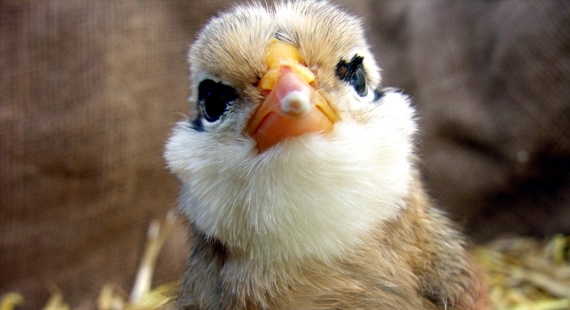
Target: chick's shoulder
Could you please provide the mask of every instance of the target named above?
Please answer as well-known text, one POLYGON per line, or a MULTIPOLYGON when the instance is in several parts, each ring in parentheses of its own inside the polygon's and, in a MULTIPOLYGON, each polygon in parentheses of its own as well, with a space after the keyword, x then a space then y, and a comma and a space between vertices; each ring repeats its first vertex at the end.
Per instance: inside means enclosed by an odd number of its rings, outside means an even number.
POLYGON ((416 125, 408 98, 399 92, 380 88, 380 73, 365 40, 359 20, 326 1, 281 2, 269 7, 258 4, 243 5, 212 19, 200 33, 190 51, 192 117, 177 124, 167 146, 165 155, 170 169, 182 182, 180 209, 190 223, 192 248, 176 307, 182 309, 485 309, 481 285, 467 256, 462 236, 439 211, 433 208, 421 185, 415 165, 414 140, 416 125))

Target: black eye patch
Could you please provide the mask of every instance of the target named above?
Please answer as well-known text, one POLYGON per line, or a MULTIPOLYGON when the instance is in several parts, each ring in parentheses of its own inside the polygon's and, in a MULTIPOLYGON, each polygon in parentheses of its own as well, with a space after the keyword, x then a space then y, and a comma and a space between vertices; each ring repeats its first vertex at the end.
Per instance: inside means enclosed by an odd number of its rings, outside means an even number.
POLYGON ((335 73, 339 79, 346 82, 350 82, 358 69, 362 68, 363 60, 363 56, 355 55, 348 64, 345 60, 341 60, 336 66, 335 73))
POLYGON ((366 96, 368 92, 368 88, 366 82, 363 66, 363 56, 355 55, 348 64, 345 60, 342 60, 338 63, 335 69, 335 73, 340 80, 347 82, 354 88, 358 95, 362 97, 366 96))
POLYGON ((375 91, 374 89, 374 97, 373 102, 377 101, 384 97, 385 95, 385 90, 380 89, 376 89, 375 91))

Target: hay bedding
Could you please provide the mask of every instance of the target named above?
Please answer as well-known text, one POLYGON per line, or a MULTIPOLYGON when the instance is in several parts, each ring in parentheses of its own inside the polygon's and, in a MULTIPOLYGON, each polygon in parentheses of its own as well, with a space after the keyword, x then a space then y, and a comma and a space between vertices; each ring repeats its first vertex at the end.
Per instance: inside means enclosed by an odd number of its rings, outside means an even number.
MULTIPOLYGON (((472 249, 473 256, 483 270, 485 281, 488 285, 492 303, 497 310, 559 310, 570 309, 570 236, 556 235, 546 242, 540 242, 535 239, 520 237, 503 237, 472 249)), ((169 212, 163 221, 154 220, 149 226, 147 240, 135 282, 129 294, 122 288, 110 282, 101 288, 96 302, 98 310, 135 310, 158 309, 166 307, 177 284, 177 280, 151 288, 152 279, 155 263, 161 249, 174 227, 175 216, 173 212, 169 212)), ((46 310, 66 310, 70 309, 64 298, 64 294, 54 285, 50 288, 51 295, 44 308, 46 310)), ((26 301, 18 292, 9 292, 0 298, 0 310, 13 310, 26 301)))
POLYGON ((518 237, 507 237, 495 240, 485 245, 474 248, 473 253, 476 260, 485 272, 485 277, 490 289, 490 295, 496 310, 555 310, 570 309, 570 236, 556 235, 547 242, 540 242, 534 239, 518 237))
MULTIPOLYGON (((162 222, 158 220, 154 220, 150 223, 147 234, 147 239, 145 247, 136 276, 135 282, 131 290, 130 294, 123 288, 112 283, 108 283, 103 286, 99 292, 96 304, 98 310, 144 310, 159 309, 165 306, 168 302, 177 283, 176 281, 164 284, 154 288, 151 287, 154 270, 158 256, 164 244, 175 227, 175 215, 174 211, 170 211, 162 222)), ((63 292, 53 284, 50 286, 51 296, 44 306, 43 310, 70 310, 69 306, 65 301, 63 292)), ((25 303, 25 298, 16 292, 11 292, 3 295, 0 299, 0 310, 12 310, 25 303)))

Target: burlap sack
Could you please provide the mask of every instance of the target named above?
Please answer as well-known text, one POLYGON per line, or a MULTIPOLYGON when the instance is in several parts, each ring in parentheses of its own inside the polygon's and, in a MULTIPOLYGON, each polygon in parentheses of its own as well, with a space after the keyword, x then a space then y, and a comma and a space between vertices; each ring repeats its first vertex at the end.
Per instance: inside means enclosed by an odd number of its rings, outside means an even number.
MULTIPOLYGON (((73 309, 94 309, 96 295, 104 283, 111 282, 126 288, 131 287, 144 243, 148 223, 176 205, 177 181, 167 173, 162 156, 163 144, 173 124, 187 112, 188 81, 186 51, 201 24, 229 1, 59 1, 1 1, 0 9, 0 292, 19 291, 27 300, 25 309, 37 309, 47 301, 49 283, 56 283, 73 309)), ((387 85, 402 88, 417 104, 423 135, 418 149, 425 160, 423 169, 429 188, 438 201, 466 227, 477 241, 505 232, 544 234, 569 231, 570 91, 570 9, 567 2, 524 1, 502 2, 388 2, 343 0, 343 4, 363 17, 387 85)), ((159 258, 156 284, 175 279, 183 266, 186 250, 184 233, 175 234, 159 258)))
MULTIPOLYGON (((127 289, 131 287, 144 244, 148 224, 152 218, 162 218, 168 209, 175 207, 178 184, 166 170, 162 155, 164 142, 174 124, 187 109, 188 83, 187 49, 199 27, 220 7, 221 3, 210 1, 197 4, 187 1, 3 1, 0 5, 0 144, 0 292, 17 291, 24 295, 27 309, 38 309, 47 300, 49 283, 57 285, 73 308, 94 308, 96 297, 104 282, 115 283, 127 289)), ((184 236, 168 244, 160 258, 156 284, 175 279, 182 267, 186 250, 184 236)))
POLYGON ((386 84, 398 86, 411 95, 419 111, 419 120, 423 133, 420 150, 424 163, 423 170, 430 190, 444 208, 450 210, 476 240, 486 240, 498 234, 510 233, 543 235, 558 232, 570 233, 570 1, 467 1, 445 2, 406 1, 374 2, 369 17, 371 30, 374 34, 374 49, 383 68, 386 84))

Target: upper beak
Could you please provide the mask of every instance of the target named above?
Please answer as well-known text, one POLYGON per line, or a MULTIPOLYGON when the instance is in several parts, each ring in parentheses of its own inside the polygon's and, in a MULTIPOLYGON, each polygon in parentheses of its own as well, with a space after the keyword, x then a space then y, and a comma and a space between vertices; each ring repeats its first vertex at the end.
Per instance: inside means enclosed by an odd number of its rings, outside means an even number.
POLYGON ((247 124, 246 131, 257 143, 259 153, 264 151, 286 138, 299 136, 306 133, 317 132, 330 132, 338 118, 337 114, 330 106, 326 99, 310 85, 314 82, 314 74, 307 68, 300 63, 300 58, 297 48, 287 43, 275 40, 268 47, 265 59, 269 69, 262 78, 259 84, 260 90, 266 95, 264 101, 259 105, 247 124))

